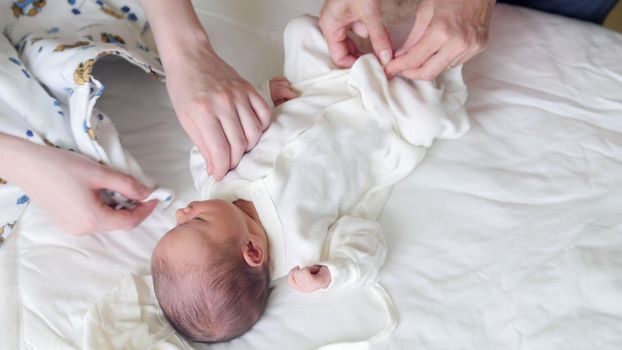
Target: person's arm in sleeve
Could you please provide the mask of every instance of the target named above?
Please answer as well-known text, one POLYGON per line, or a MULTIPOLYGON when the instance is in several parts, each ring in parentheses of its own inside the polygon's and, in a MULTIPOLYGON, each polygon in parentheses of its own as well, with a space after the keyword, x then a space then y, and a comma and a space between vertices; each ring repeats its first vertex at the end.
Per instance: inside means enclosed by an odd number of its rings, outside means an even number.
POLYGON ((325 249, 325 260, 316 265, 304 267, 295 267, 289 272, 288 283, 295 289, 305 292, 310 292, 321 289, 345 289, 372 283, 376 280, 380 269, 385 259, 387 251, 386 244, 381 228, 377 222, 365 219, 349 216, 345 216, 332 226, 328 234, 329 241, 325 249))

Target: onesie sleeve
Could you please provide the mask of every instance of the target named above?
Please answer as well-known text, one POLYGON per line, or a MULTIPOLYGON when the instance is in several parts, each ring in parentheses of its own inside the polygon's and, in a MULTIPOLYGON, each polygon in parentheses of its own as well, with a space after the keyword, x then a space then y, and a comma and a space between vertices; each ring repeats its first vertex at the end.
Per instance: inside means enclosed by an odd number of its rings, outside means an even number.
POLYGON ((330 229, 328 234, 329 240, 327 249, 326 260, 319 263, 328 267, 331 275, 331 284, 325 289, 345 289, 372 283, 376 280, 380 269, 386 257, 387 249, 385 240, 379 224, 374 221, 351 216, 343 216, 330 229))

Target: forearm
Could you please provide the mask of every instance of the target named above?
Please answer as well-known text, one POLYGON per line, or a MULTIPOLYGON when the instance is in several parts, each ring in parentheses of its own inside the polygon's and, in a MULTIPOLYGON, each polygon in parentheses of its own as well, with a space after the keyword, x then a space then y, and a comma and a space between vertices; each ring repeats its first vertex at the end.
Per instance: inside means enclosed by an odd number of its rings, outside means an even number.
POLYGON ((0 178, 19 186, 24 178, 32 174, 31 164, 39 157, 44 156, 46 147, 34 143, 27 140, 23 139, 0 132, 0 178))
POLYGON ((190 0, 141 0, 142 5, 149 21, 164 68, 173 67, 178 64, 185 64, 179 61, 188 57, 209 54, 213 54, 213 50, 210 43, 209 38, 197 16, 190 0))

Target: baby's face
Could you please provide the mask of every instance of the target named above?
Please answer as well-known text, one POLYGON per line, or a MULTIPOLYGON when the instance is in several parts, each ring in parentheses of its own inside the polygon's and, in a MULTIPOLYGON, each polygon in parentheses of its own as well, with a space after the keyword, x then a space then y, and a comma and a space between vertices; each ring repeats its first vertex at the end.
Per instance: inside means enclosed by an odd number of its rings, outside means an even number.
POLYGON ((199 231, 204 235, 217 242, 223 242, 226 240, 242 240, 245 232, 248 231, 244 215, 235 205, 226 201, 215 199, 210 200, 194 202, 189 203, 185 208, 178 209, 175 215, 177 219, 177 228, 186 226, 186 229, 199 231))
POLYGON ((268 258, 268 245, 267 238, 261 226, 237 206, 229 202, 221 200, 194 201, 176 212, 177 226, 170 230, 158 243, 154 251, 154 256, 162 257, 176 264, 190 264, 196 266, 200 266, 216 254, 220 256, 224 250, 234 254, 241 254, 247 263, 251 266, 257 266, 263 264, 268 258))
POLYGON ((248 226, 242 212, 235 206, 228 202, 220 200, 209 200, 205 201, 192 202, 185 207, 178 210, 176 214, 177 226, 172 229, 160 240, 153 253, 164 257, 179 264, 191 264, 200 265, 213 254, 210 254, 224 247, 239 246, 243 245, 248 236, 248 226))
POLYGON ((248 233, 247 224, 243 212, 233 204, 222 200, 207 200, 203 201, 190 202, 185 208, 178 209, 176 213, 177 225, 173 230, 180 231, 184 234, 194 233, 195 238, 205 242, 217 245, 228 244, 241 244, 245 239, 248 233))

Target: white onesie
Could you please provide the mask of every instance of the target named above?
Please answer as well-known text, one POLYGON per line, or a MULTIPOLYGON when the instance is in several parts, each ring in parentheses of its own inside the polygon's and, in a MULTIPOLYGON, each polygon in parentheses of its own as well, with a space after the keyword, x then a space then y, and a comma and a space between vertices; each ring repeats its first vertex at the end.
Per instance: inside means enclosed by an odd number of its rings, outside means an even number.
POLYGON ((269 241, 272 278, 276 279, 286 275, 292 267, 324 264, 330 269, 332 281, 328 288, 344 288, 374 282, 386 256, 386 245, 381 229, 376 221, 392 186, 409 174, 420 161, 435 138, 455 138, 465 133, 470 125, 464 107, 467 94, 461 75, 461 66, 442 74, 435 82, 409 81, 399 78, 388 81, 378 60, 371 54, 359 58, 351 69, 338 69, 332 64, 324 39, 314 18, 304 17, 290 22, 285 32, 285 75, 300 96, 276 108, 271 125, 255 148, 243 158, 238 166, 219 182, 207 175, 204 161, 195 148, 191 156, 191 166, 196 186, 204 199, 245 200, 252 201, 266 230, 269 241))
MULTIPOLYGON (((192 151, 191 162, 195 183, 203 198, 220 198, 232 201, 239 198, 253 201, 269 237, 273 278, 284 276, 294 265, 327 264, 331 270, 333 289, 366 283, 374 280, 386 254, 386 248, 382 233, 375 220, 383 206, 390 187, 413 169, 435 137, 458 137, 469 128, 464 106, 466 92, 459 67, 446 73, 435 82, 409 82, 399 79, 387 82, 381 67, 373 56, 362 56, 350 70, 339 70, 331 64, 325 43, 314 19, 307 17, 291 21, 285 32, 285 74, 301 95, 275 109, 272 123, 256 147, 243 158, 238 167, 218 183, 207 176, 204 161, 196 150, 192 151)), ((106 348, 141 349, 151 347, 185 349, 193 347, 169 327, 158 310, 150 276, 127 276, 118 287, 91 308, 86 316, 85 348, 106 348)), ((387 314, 386 326, 367 340, 363 334, 359 341, 328 344, 320 349, 363 349, 389 335, 396 328, 397 316, 389 295, 376 283, 371 289, 382 303, 387 314)))

